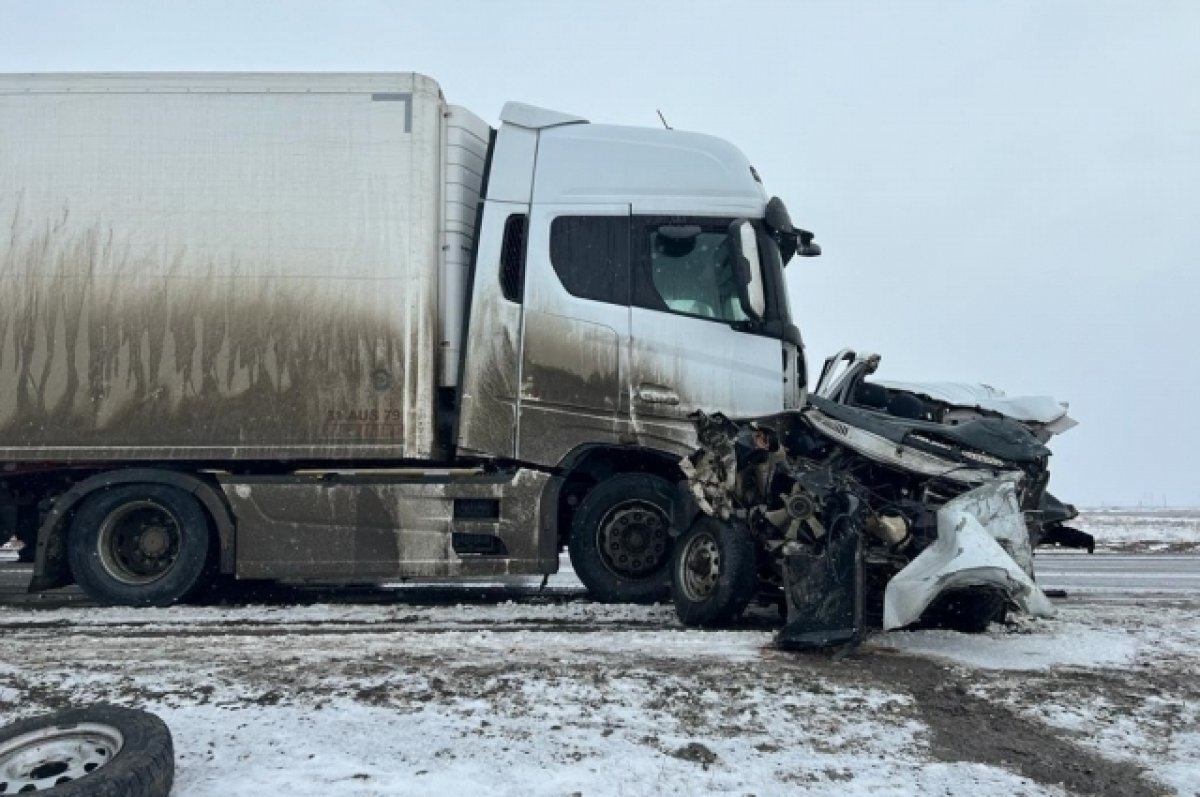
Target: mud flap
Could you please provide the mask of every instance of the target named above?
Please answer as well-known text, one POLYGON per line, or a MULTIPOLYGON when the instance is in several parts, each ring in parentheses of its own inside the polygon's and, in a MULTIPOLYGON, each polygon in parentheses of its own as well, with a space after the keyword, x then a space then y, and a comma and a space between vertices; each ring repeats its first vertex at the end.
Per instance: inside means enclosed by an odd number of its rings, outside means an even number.
POLYGON ((863 617, 865 585, 860 531, 858 526, 845 516, 831 526, 827 545, 819 553, 804 548, 784 556, 784 580, 787 608, 787 623, 775 638, 775 645, 788 650, 810 650, 842 645, 854 646, 862 641, 865 632, 863 617))

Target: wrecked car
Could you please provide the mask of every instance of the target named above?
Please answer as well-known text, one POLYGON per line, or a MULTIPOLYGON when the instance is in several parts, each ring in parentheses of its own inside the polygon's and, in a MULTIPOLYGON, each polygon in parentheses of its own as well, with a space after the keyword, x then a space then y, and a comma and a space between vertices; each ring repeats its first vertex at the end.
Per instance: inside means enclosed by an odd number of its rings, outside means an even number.
MULTIPOLYGON (((1010 396, 989 385, 952 382, 910 382, 867 378, 875 373, 881 360, 880 355, 844 349, 826 360, 814 392, 820 397, 846 405, 883 412, 897 417, 929 421, 954 426, 984 418, 1005 418, 1021 424, 1040 443, 1047 444, 1051 438, 1079 425, 1068 413, 1069 405, 1047 396, 1010 396)), ((1064 524, 1078 516, 1078 510, 1043 489, 1037 507, 1025 511, 1032 543, 1035 547, 1055 545, 1095 551, 1092 535, 1064 524)))
POLYGON ((1062 504, 1059 513, 1046 512, 1049 450, 1038 432, 1073 426, 1061 405, 1034 418, 1018 419, 996 409, 956 407, 952 418, 911 389, 884 388, 911 401, 872 402, 873 383, 864 381, 879 359, 861 359, 850 353, 839 377, 832 357, 805 408, 754 420, 735 421, 719 414, 694 416, 701 447, 681 462, 687 489, 701 516, 678 540, 672 565, 672 596, 680 619, 691 626, 727 623, 755 600, 786 605, 787 623, 777 641, 793 648, 860 640, 868 624, 895 629, 921 623, 972 631, 981 630, 1013 608, 1037 615, 1050 613, 1050 605, 1033 580, 1032 550, 1047 526, 1059 525, 1074 509, 1062 504))

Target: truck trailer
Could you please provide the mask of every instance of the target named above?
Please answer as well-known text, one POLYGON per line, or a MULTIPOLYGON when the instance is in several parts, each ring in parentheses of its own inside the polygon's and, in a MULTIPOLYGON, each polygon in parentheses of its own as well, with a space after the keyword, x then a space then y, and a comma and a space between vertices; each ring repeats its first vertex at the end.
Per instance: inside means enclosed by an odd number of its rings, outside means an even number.
POLYGON ((564 546, 582 582, 601 600, 648 600, 664 594, 673 539, 693 520, 679 496, 680 458, 696 448, 696 410, 753 418, 804 406, 806 369, 800 335, 790 316, 782 268, 792 255, 820 252, 738 149, 716 137, 674 130, 593 124, 578 116, 513 102, 504 105, 497 128, 445 98, 436 81, 418 74, 136 74, 4 74, 0 84, 0 539, 16 534, 35 563, 31 591, 77 583, 98 602, 134 605, 168 605, 219 579, 340 583, 554 573, 564 546))

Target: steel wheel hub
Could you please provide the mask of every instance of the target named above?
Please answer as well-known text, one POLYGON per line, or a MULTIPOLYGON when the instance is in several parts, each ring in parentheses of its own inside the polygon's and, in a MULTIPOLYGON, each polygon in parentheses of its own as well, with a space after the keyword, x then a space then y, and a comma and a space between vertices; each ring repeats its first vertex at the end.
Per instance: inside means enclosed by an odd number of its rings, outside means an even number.
POLYGON ((599 537, 599 548, 606 566, 618 575, 627 576, 642 576, 656 569, 663 562, 668 542, 668 522, 661 510, 650 504, 638 502, 619 505, 600 524, 599 537))
POLYGON ((83 777, 108 763, 123 748, 124 738, 116 728, 101 724, 80 724, 62 728, 52 727, 35 730, 0 743, 0 795, 5 795, 45 791, 83 777))
POLYGON ((140 585, 152 582, 163 576, 173 565, 178 555, 182 538, 180 527, 174 516, 165 507, 147 500, 128 503, 116 509, 105 518, 97 537, 97 552, 104 569, 115 579, 125 584, 140 585))
POLYGON ((720 573, 721 556, 719 547, 715 538, 711 534, 703 533, 697 535, 690 540, 681 555, 682 561, 681 586, 687 598, 694 602, 700 602, 708 598, 715 590, 720 573))

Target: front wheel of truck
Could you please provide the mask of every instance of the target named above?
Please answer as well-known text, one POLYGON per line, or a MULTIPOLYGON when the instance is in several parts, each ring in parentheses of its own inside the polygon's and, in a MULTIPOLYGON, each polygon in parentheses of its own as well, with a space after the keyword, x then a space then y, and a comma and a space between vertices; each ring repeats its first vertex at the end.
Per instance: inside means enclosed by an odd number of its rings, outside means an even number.
POLYGON ((165 484, 138 483, 99 490, 87 498, 76 513, 70 528, 67 547, 71 570, 77 582, 90 597, 102 604, 138 606, 166 606, 181 600, 196 586, 206 569, 209 545, 209 531, 207 517, 197 500, 187 492, 165 484))
POLYGON ((671 514, 676 488, 666 479, 647 473, 615 475, 602 482, 584 497, 573 520, 568 548, 573 568, 593 599, 603 602, 649 603, 664 600, 668 593, 668 572, 671 553, 671 514))

